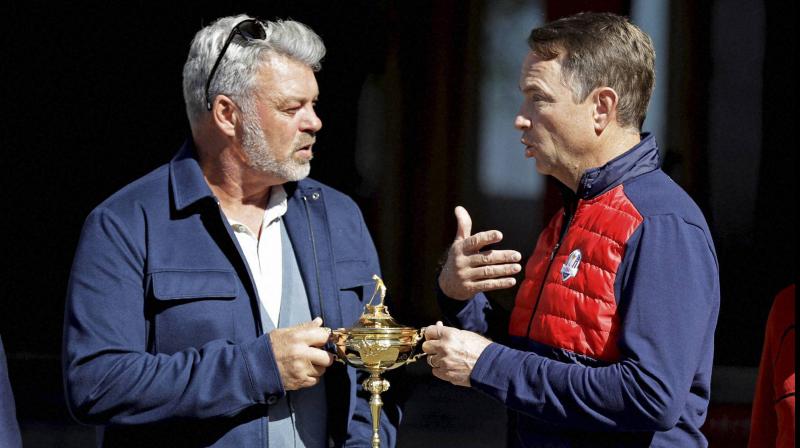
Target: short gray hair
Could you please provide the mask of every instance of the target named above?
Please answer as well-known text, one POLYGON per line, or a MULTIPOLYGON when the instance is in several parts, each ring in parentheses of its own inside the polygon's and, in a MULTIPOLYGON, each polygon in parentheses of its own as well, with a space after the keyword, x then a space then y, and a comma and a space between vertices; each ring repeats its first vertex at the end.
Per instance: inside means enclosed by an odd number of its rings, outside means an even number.
MULTIPOLYGON (((261 21, 265 31, 266 39, 249 41, 238 35, 234 37, 217 69, 209 89, 209 98, 213 99, 216 95, 223 94, 230 96, 244 110, 253 110, 254 96, 251 91, 260 68, 274 55, 283 55, 305 64, 317 72, 321 68, 320 61, 324 57, 326 50, 321 38, 307 26, 299 22, 290 20, 261 21)), ((226 40, 234 26, 244 20, 254 19, 246 14, 221 18, 199 31, 192 41, 188 57, 183 69, 183 92, 188 119, 193 126, 206 110, 205 85, 209 74, 226 40)))

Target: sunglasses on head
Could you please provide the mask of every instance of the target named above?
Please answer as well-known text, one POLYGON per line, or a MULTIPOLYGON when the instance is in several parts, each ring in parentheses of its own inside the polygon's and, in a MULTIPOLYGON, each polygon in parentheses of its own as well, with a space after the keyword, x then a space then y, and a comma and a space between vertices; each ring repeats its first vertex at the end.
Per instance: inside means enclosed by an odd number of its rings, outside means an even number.
POLYGON ((210 86, 216 71, 221 62, 226 51, 234 37, 238 34, 248 41, 261 40, 266 39, 266 33, 264 25, 260 20, 254 19, 247 19, 240 22, 234 26, 226 40, 209 74, 205 87, 205 95, 207 110, 211 111, 211 99, 209 93, 210 86))

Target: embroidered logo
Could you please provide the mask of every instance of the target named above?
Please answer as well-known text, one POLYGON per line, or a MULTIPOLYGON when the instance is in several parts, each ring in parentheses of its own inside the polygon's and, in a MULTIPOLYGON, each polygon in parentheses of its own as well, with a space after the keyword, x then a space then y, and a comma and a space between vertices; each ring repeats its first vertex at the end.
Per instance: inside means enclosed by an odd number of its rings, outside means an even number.
POLYGON ((562 266, 561 270, 562 282, 564 282, 571 278, 575 277, 577 274, 579 265, 581 261, 582 255, 581 251, 577 249, 571 252, 566 262, 562 266))

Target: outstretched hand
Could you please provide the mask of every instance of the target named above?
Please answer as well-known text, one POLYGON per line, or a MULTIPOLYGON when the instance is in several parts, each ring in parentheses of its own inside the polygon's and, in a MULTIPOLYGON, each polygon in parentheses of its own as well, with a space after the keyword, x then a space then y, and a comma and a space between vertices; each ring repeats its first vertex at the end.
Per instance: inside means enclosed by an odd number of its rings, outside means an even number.
POLYGON ((316 385, 325 371, 334 361, 333 355, 320 348, 325 345, 329 338, 331 332, 322 326, 322 319, 318 317, 313 320, 292 327, 276 329, 268 334, 283 385, 285 390, 295 390, 316 385))
POLYGON ((447 259, 438 278, 440 288, 448 297, 459 300, 466 300, 478 293, 493 290, 509 288, 516 284, 516 280, 511 276, 521 271, 521 254, 513 250, 481 250, 486 246, 500 242, 503 238, 502 233, 496 230, 486 231, 471 235, 472 222, 469 214, 463 207, 459 206, 454 209, 457 221, 457 229, 455 239, 449 250, 447 259))

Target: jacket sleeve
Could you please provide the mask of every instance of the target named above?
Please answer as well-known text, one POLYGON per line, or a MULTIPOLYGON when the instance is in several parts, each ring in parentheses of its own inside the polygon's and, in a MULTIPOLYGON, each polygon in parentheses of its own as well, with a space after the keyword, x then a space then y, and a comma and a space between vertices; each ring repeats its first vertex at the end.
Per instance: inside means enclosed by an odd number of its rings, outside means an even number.
POLYGON ((486 334, 489 329, 489 323, 493 309, 487 297, 484 293, 479 293, 465 301, 461 301, 448 297, 439 287, 437 275, 436 287, 437 301, 442 312, 444 323, 447 325, 482 334, 486 334))
POLYGON ((675 426, 684 407, 698 367, 709 359, 719 304, 718 268, 713 246, 702 229, 670 214, 646 219, 641 227, 641 233, 631 239, 626 255, 626 269, 620 269, 619 306, 623 325, 619 341, 623 358, 608 366, 594 367, 565 363, 495 344, 490 345, 479 358, 471 376, 472 386, 504 402, 508 407, 551 423, 586 429, 659 431, 675 426))
POLYGON ((70 277, 66 302, 63 347, 63 369, 67 402, 71 412, 79 421, 95 424, 142 424, 178 418, 205 418, 233 415, 253 404, 267 402, 270 396, 282 396, 284 392, 268 339, 266 335, 238 345, 226 340, 214 340, 199 348, 188 348, 170 355, 148 353, 144 277, 146 258, 143 232, 131 232, 122 221, 108 209, 99 208, 88 217, 82 232, 70 277))
POLYGON ((15 402, 8 376, 6 358, 2 338, 0 338, 0 446, 4 447, 13 448, 22 447, 22 443, 19 426, 16 417, 16 413, 15 402))
MULTIPOLYGON (((356 397, 353 417, 349 425, 345 447, 369 447, 372 436, 372 418, 369 403, 371 394, 363 388, 362 384, 369 376, 368 372, 358 371, 356 375, 356 397)), ((402 394, 398 393, 400 384, 390 378, 391 385, 389 390, 381 394, 383 404, 380 419, 380 438, 384 447, 392 447, 396 445, 397 437, 397 431, 402 415, 402 408, 400 400, 402 394)), ((368 272, 382 275, 376 249, 360 211, 356 206, 360 223, 361 244, 367 260, 368 272)), ((390 296, 387 295, 386 304, 391 308, 390 296)), ((386 373, 382 377, 387 378, 386 373)))

